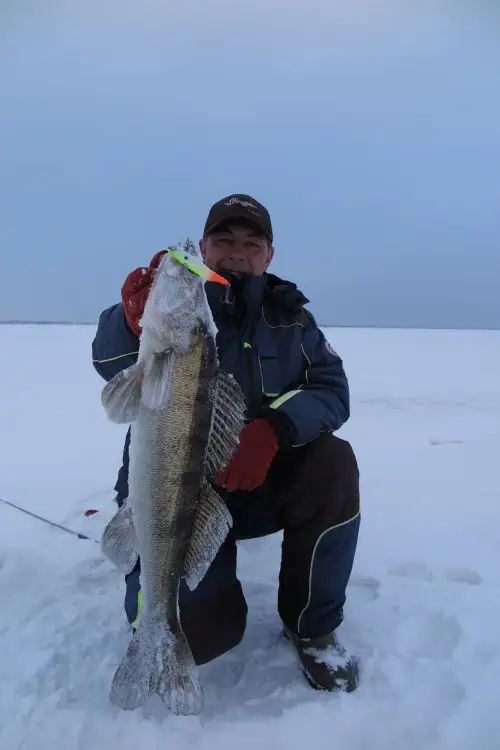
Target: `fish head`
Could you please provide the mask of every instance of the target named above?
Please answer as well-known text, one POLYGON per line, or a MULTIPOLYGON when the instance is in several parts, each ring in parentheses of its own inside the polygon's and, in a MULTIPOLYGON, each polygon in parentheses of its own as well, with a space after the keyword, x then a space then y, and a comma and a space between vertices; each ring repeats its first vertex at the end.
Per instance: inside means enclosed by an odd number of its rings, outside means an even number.
POLYGON ((206 295, 205 284, 207 280, 216 281, 227 286, 227 281, 207 267, 203 262, 197 248, 191 240, 187 240, 175 246, 167 249, 158 267, 145 307, 141 322, 143 340, 147 338, 152 343, 154 351, 187 351, 194 335, 201 333, 215 337, 216 329, 206 295))

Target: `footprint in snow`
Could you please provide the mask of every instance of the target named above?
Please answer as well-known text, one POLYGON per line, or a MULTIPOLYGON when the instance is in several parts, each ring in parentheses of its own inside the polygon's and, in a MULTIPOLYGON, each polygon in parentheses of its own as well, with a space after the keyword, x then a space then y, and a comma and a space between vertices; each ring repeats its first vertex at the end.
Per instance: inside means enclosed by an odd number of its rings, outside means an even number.
POLYGON ((442 660, 447 660, 451 658, 462 637, 462 629, 457 618, 439 611, 429 614, 424 614, 419 617, 412 617, 407 619, 400 628, 397 637, 398 650, 407 655, 442 660))
POLYGON ((388 570, 388 575, 428 582, 434 580, 434 575, 432 570, 429 565, 422 561, 409 561, 402 563, 396 563, 390 566, 388 570))
POLYGON ((462 568, 450 568, 445 571, 445 576, 447 581, 475 586, 482 584, 483 580, 482 576, 472 569, 462 568))
MULTIPOLYGON (((388 570, 388 575, 427 582, 438 581, 440 576, 435 573, 428 564, 422 561, 408 561, 403 563, 396 563, 390 566, 388 570)), ((449 567, 444 572, 444 580, 449 582, 477 586, 483 582, 482 576, 472 569, 459 567, 449 567)))
POLYGON ((379 579, 369 576, 355 575, 351 577, 349 585, 351 587, 362 592, 362 596, 368 601, 373 601, 379 597, 379 589, 381 585, 381 581, 379 579))
POLYGON ((445 445, 461 445, 465 442, 461 439, 442 439, 430 438, 429 441, 430 445, 434 446, 445 445))
POLYGON ((109 561, 104 558, 96 557, 84 561, 75 565, 70 573, 75 579, 78 586, 82 591, 88 591, 94 594, 106 590, 110 585, 114 585, 122 579, 117 571, 109 561))

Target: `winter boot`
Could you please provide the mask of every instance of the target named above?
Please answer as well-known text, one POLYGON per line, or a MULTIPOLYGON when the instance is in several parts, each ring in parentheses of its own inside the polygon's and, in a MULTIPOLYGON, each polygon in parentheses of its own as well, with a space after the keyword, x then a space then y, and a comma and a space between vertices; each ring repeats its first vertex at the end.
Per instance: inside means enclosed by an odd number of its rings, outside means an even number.
POLYGON ((359 670, 357 660, 348 654, 346 650, 340 643, 334 632, 313 638, 300 637, 285 627, 284 634, 292 643, 297 653, 305 677, 311 686, 317 690, 353 692, 359 684, 359 670))

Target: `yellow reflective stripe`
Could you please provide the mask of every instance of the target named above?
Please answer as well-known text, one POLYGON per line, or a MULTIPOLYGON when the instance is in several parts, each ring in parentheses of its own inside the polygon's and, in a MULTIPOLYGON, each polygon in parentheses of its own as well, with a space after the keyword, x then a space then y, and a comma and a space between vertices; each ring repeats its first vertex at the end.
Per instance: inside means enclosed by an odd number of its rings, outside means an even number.
POLYGON ((128 357, 133 356, 138 354, 138 350, 136 351, 127 353, 119 355, 109 358, 100 360, 94 359, 93 358, 93 363, 100 364, 108 363, 111 362, 119 360, 119 359, 128 357))
POLYGON ((305 351, 303 344, 301 344, 301 348, 303 356, 307 362, 307 366, 305 370, 305 375, 306 383, 309 383, 309 379, 308 375, 309 371, 312 367, 311 361, 305 351))
POLYGON ((248 342, 244 342, 244 348, 247 349, 247 348, 251 349, 252 347, 250 343, 248 342))
POLYGON ((276 409, 283 405, 287 401, 293 397, 301 392, 300 390, 295 390, 287 392, 268 405, 271 408, 276 409))
POLYGON ((131 627, 133 628, 137 628, 138 626, 142 610, 142 590, 140 589, 138 593, 137 608, 137 614, 135 620, 131 623, 131 627))
POLYGON ((319 545, 322 540, 329 532, 344 526, 355 521, 360 515, 360 509, 353 517, 352 517, 340 523, 327 528, 322 532, 316 541, 313 550, 310 562, 309 569, 308 598, 306 603, 299 615, 297 623, 297 633, 300 635, 302 618, 310 607, 312 595, 312 576, 315 559, 319 545))

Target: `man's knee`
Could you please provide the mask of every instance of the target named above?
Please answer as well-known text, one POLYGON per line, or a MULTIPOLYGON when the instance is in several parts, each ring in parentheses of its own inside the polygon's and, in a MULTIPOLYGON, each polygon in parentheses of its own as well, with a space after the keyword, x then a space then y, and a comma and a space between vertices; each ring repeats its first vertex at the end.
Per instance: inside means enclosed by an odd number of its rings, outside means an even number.
POLYGON ((331 433, 327 432, 322 434, 315 440, 303 447, 309 452, 309 458, 308 467, 310 471, 319 470, 321 474, 328 474, 332 479, 339 480, 346 482, 359 481, 359 468, 356 456, 350 442, 331 433))
POLYGON ((329 526, 345 522, 356 516, 360 510, 359 469, 356 457, 349 442, 330 433, 324 433, 315 440, 300 448, 301 455, 297 454, 297 459, 291 469, 290 483, 286 489, 286 494, 293 500, 289 504, 285 496, 283 508, 286 525, 294 526, 311 521, 313 516, 323 517, 322 525, 329 526))
POLYGON ((339 511, 338 522, 345 522, 360 514, 360 493, 359 480, 360 476, 358 462, 350 442, 329 433, 328 439, 325 440, 325 454, 323 459, 330 472, 330 490, 327 494, 328 503, 332 504, 339 511))

